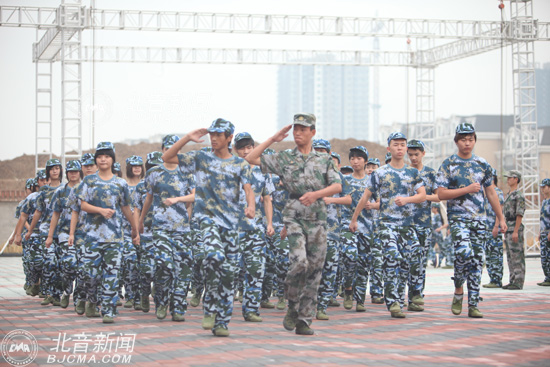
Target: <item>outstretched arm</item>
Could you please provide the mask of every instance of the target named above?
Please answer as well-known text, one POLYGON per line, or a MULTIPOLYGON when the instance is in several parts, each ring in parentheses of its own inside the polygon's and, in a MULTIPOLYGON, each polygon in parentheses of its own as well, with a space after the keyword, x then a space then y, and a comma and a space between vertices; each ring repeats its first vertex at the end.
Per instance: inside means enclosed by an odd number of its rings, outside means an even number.
POLYGON ((292 127, 292 125, 287 125, 274 135, 270 138, 253 149, 245 158, 251 165, 255 165, 259 166, 261 163, 260 158, 262 154, 269 146, 273 144, 281 141, 285 139, 288 135, 288 133, 292 127))
POLYGON ((197 142, 195 143, 200 143, 205 140, 200 139, 208 133, 208 131, 205 127, 200 129, 194 130, 185 135, 182 139, 178 140, 174 145, 163 154, 162 158, 165 163, 169 163, 178 164, 178 160, 177 155, 181 148, 185 145, 190 141, 197 142))

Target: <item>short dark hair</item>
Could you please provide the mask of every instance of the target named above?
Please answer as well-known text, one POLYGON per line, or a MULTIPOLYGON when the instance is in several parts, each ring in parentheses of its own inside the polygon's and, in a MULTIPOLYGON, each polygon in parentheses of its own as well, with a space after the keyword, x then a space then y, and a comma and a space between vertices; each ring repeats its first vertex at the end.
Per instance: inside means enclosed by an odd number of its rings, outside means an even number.
POLYGON ((140 178, 141 180, 144 176, 145 175, 143 165, 135 165, 127 164, 126 167, 126 176, 129 178, 134 178, 135 176, 133 173, 133 167, 140 167, 141 169, 140 178))
POLYGON ((254 147, 255 143, 253 139, 249 138, 244 138, 246 139, 242 139, 237 142, 236 141, 235 148, 238 150, 250 145, 254 147))
POLYGON ((96 151, 94 155, 94 162, 97 166, 97 157, 100 155, 107 155, 111 157, 113 161, 113 163, 111 167, 111 171, 112 173, 116 173, 114 168, 114 164, 116 161, 116 156, 114 150, 110 149, 101 149, 103 150, 96 151))
POLYGON ((46 167, 46 180, 50 181, 50 171, 53 167, 58 166, 59 166, 60 170, 59 180, 62 181, 63 173, 63 167, 60 165, 53 165, 55 166, 50 166, 46 167))
POLYGON ((476 142, 477 142, 477 137, 476 133, 472 133, 462 134, 456 133, 454 138, 454 142, 456 143, 461 139, 469 136, 473 136, 476 142))
POLYGON ((353 157, 359 157, 364 159, 365 163, 369 162, 368 161, 368 156, 363 151, 356 149, 352 149, 349 153, 348 159, 350 159, 353 157))
POLYGON ((498 184, 498 176, 494 175, 496 176, 493 176, 493 180, 496 187, 498 184))
MULTIPOLYGON (((82 180, 83 176, 83 171, 81 170, 77 172, 81 173, 80 174, 80 177, 82 180)), ((69 181, 68 174, 68 173, 72 171, 66 171, 66 175, 67 181, 69 181)))

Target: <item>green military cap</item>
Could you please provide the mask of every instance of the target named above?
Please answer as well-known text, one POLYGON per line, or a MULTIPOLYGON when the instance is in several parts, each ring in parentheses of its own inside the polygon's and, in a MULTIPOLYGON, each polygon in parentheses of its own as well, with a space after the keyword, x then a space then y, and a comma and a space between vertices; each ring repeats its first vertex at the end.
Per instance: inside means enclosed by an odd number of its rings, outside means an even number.
POLYGON ((294 115, 294 120, 293 124, 296 125, 300 125, 308 127, 312 127, 311 126, 315 127, 316 119, 315 115, 314 114, 306 113, 299 113, 294 115))
POLYGON ((455 132, 458 134, 471 134, 475 133, 475 129, 473 125, 470 123, 459 123, 461 124, 457 125, 455 132))
POLYGON ((504 177, 509 177, 521 179, 521 173, 517 170, 511 170, 506 174, 505 173, 504 177))

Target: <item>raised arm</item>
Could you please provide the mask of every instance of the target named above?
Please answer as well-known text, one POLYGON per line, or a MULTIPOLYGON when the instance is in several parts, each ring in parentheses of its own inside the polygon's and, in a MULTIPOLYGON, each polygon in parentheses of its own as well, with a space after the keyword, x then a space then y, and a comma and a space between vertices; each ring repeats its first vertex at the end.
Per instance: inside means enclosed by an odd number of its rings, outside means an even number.
POLYGON ((185 135, 182 139, 178 140, 174 145, 163 154, 162 158, 165 163, 170 163, 177 164, 178 160, 177 155, 181 148, 189 142, 192 141, 197 143, 201 143, 205 140, 200 139, 208 133, 208 131, 205 127, 200 129, 194 130, 185 135))
POLYGON ((251 165, 255 165, 259 166, 261 163, 260 158, 262 154, 269 146, 273 144, 281 141, 285 139, 288 135, 288 133, 292 127, 292 125, 287 125, 270 138, 264 142, 255 147, 245 158, 251 165))

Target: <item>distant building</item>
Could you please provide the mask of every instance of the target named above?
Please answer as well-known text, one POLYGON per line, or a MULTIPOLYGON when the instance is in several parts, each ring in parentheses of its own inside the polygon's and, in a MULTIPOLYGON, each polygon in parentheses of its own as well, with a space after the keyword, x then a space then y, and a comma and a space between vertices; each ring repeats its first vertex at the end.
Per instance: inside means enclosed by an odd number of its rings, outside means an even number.
POLYGON ((537 123, 538 127, 543 127, 550 126, 550 63, 545 63, 542 68, 535 69, 536 87, 537 118, 537 123))
POLYGON ((369 68, 357 66, 335 66, 290 65, 279 67, 278 76, 278 129, 292 122, 292 116, 298 112, 313 112, 317 118, 317 136, 327 139, 344 139, 353 138, 361 140, 376 141, 378 127, 373 125, 369 116, 370 103, 369 92, 369 68))

